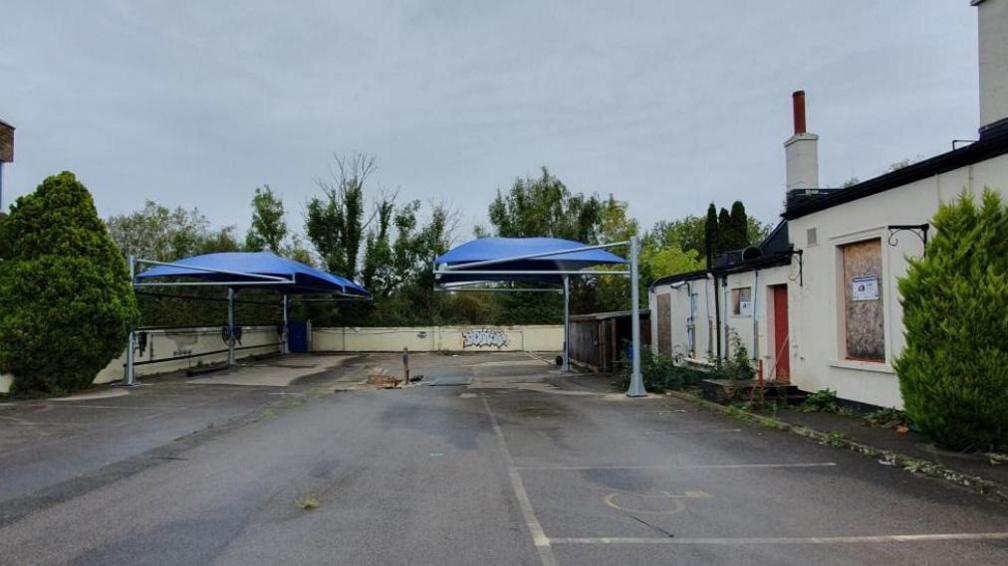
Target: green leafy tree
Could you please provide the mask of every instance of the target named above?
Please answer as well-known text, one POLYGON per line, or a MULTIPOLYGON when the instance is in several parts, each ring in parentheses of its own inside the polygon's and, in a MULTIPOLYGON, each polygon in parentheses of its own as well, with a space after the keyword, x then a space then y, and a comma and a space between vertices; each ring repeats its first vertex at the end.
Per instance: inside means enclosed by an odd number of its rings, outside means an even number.
POLYGON ((701 258, 705 257, 706 231, 706 219, 692 214, 680 219, 658 221, 647 234, 644 239, 647 245, 652 245, 658 248, 674 246, 684 251, 693 251, 701 258))
POLYGON ((719 211, 718 216, 718 241, 717 256, 734 248, 734 240, 732 232, 732 228, 730 212, 726 209, 722 207, 719 211))
POLYGON ((326 270, 349 277, 357 277, 358 261, 364 236, 370 222, 364 220, 365 200, 365 184, 377 168, 376 158, 371 155, 359 153, 351 156, 334 156, 335 167, 331 170, 331 180, 316 180, 324 196, 312 198, 307 205, 305 227, 306 235, 318 253, 326 270))
POLYGON ((707 265, 712 265, 714 260, 721 254, 757 245, 769 234, 771 226, 763 224, 746 213, 744 205, 741 201, 734 201, 730 211, 722 207, 719 212, 713 202, 709 206, 704 226, 704 253, 707 265))
POLYGON ((267 184, 260 188, 256 188, 252 203, 253 214, 250 228, 246 236, 246 248, 251 251, 259 251, 268 250, 278 254, 282 253, 285 239, 289 230, 284 219, 285 213, 283 202, 271 189, 267 184))
MULTIPOLYGON (((602 202, 599 231, 601 241, 608 242, 626 241, 640 233, 639 223, 629 215, 629 207, 627 202, 617 200, 610 194, 607 200, 602 202)), ((589 290, 594 286, 594 307, 588 307, 596 311, 613 311, 629 309, 631 304, 629 281, 625 276, 602 276, 584 281, 589 290)), ((642 305, 646 305, 647 297, 647 284, 650 274, 644 266, 643 251, 639 262, 640 270, 640 298, 642 305)), ((629 252, 627 245, 619 248, 610 248, 609 251, 628 258, 629 252)), ((624 271, 626 266, 599 267, 600 270, 624 271)), ((641 247, 649 247, 646 238, 641 247)), ((585 289, 579 288, 580 292, 585 293, 585 289)))
POLYGON ((242 251, 242 246, 238 241, 236 234, 236 228, 233 226, 227 226, 216 230, 211 230, 202 237, 197 245, 196 255, 214 253, 242 251))
POLYGON ((732 205, 729 215, 729 225, 728 230, 730 237, 730 249, 736 250, 745 248, 750 244, 748 236, 748 216, 742 201, 735 201, 732 205))
POLYGON ((1008 344, 1004 341, 1008 333, 1008 212, 996 192, 986 190, 979 209, 971 196, 964 194, 955 202, 942 205, 932 221, 937 233, 929 242, 924 258, 911 260, 907 275, 899 281, 906 341, 905 348, 895 363, 907 417, 941 446, 957 450, 1002 450, 1008 448, 1008 344))
POLYGON ((709 206, 707 211, 705 223, 705 246, 706 262, 707 266, 712 266, 714 258, 716 258, 720 251, 718 216, 717 209, 713 201, 709 206))
POLYGON ((746 233, 746 246, 757 246, 765 240, 770 233, 774 226, 770 224, 763 224, 757 219, 750 216, 747 220, 746 233))
POLYGON ((395 206, 393 202, 385 200, 378 205, 377 216, 377 223, 368 234, 365 246, 364 264, 362 272, 362 284, 376 297, 387 297, 394 287, 394 281, 392 261, 393 256, 390 241, 390 232, 395 206))
POLYGON ((125 261, 98 215, 89 192, 69 171, 45 179, 35 192, 17 199, 7 220, 3 222, 0 240, 16 243, 5 248, 0 267, 0 369, 15 376, 16 391, 37 391, 54 394, 77 390, 89 385, 97 373, 123 351, 129 330, 138 321, 138 312, 125 261))
POLYGON ((568 239, 588 244, 598 243, 599 231, 602 219, 603 204, 596 195, 586 196, 580 193, 573 193, 557 178, 549 173, 548 168, 542 167, 540 177, 534 178, 516 179, 507 194, 499 190, 489 207, 489 218, 496 234, 503 237, 534 237, 538 236, 568 239))
POLYGON ((227 227, 216 230, 211 229, 210 222, 198 209, 186 210, 180 207, 174 210, 148 199, 143 208, 128 214, 112 216, 107 221, 108 232, 124 255, 167 262, 191 256, 218 251, 236 251, 242 248, 234 235, 234 227, 227 227))
POLYGON ((283 247, 282 255, 289 258, 309 266, 315 266, 315 260, 310 250, 305 246, 301 237, 295 234, 290 238, 288 243, 283 247))

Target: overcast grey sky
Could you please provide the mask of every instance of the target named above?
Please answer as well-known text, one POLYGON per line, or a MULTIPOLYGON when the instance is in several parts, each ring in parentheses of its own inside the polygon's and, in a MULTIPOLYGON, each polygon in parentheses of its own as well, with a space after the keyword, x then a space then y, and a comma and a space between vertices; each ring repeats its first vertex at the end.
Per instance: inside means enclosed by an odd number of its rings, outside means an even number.
POLYGON ((92 191, 102 216, 134 210, 148 197, 169 205, 201 208, 215 223, 247 228, 252 189, 267 182, 286 199, 291 224, 300 230, 303 202, 317 191, 312 180, 327 173, 331 153, 365 151, 378 155, 378 183, 401 190, 400 199, 447 199, 462 211, 462 238, 469 238, 472 224, 485 222, 486 207, 496 189, 547 164, 573 191, 615 193, 647 227, 657 220, 703 213, 710 200, 725 205, 739 198, 763 221, 775 220, 784 197, 784 140, 791 134, 791 91, 807 90, 809 129, 820 135, 821 185, 836 186, 852 176, 868 179, 898 160, 948 151, 954 138, 977 137, 976 9, 966 0, 787 0, 611 2, 461 1, 400 2, 366 1, 87 1, 6 0, 0 8, 0 118, 16 125, 16 162, 6 168, 4 206, 54 172, 72 169, 92 191))

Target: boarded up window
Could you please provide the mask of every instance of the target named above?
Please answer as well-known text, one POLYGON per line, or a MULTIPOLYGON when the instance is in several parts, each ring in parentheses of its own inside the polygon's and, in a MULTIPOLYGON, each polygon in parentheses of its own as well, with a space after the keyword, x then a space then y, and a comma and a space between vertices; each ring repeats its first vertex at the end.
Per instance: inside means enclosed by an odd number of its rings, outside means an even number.
POLYGON ((731 295, 732 305, 732 314, 736 316, 751 316, 752 312, 751 289, 750 287, 732 289, 731 295))
POLYGON ((657 344, 658 352, 670 356, 672 348, 671 327, 671 296, 668 294, 657 294, 657 314, 658 318, 657 323, 657 344))
POLYGON ((884 318, 884 308, 881 287, 882 266, 881 257, 881 239, 874 239, 842 246, 843 287, 844 299, 844 325, 846 337, 846 358, 874 361, 885 361, 884 318))

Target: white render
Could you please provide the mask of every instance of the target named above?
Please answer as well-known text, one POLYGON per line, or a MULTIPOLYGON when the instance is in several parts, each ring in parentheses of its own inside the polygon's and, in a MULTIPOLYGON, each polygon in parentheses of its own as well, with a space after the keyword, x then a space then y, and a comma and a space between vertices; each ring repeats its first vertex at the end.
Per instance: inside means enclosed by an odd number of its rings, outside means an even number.
POLYGON ((980 129, 1008 117, 1008 0, 974 0, 973 5, 977 6, 978 14, 979 87, 980 93, 980 129))
POLYGON ((819 188, 818 149, 817 151, 818 135, 810 133, 797 133, 785 142, 786 166, 786 182, 787 190, 812 189, 819 188))
POLYGON ((796 249, 803 249, 804 287, 789 286, 790 319, 792 340, 792 383, 807 391, 814 391, 828 387, 837 391, 839 397, 882 406, 903 407, 893 364, 905 345, 902 310, 896 281, 907 273, 907 257, 919 257, 923 250, 923 242, 910 232, 901 232, 895 235, 897 245, 890 247, 887 226, 891 224, 918 224, 929 222, 937 211, 940 203, 955 200, 964 190, 979 200, 986 186, 1003 193, 1008 186, 1008 154, 990 159, 788 221, 791 240, 796 249), (884 327, 886 350, 886 363, 857 362, 841 359, 840 312, 842 308, 839 265, 839 245, 880 237, 882 241, 882 267, 881 290, 885 308, 884 327), (805 240, 808 228, 816 228, 818 245, 808 246, 805 240))
MULTIPOLYGON (((792 266, 778 266, 731 274, 717 279, 718 293, 722 315, 720 334, 721 353, 730 352, 726 329, 738 335, 750 357, 763 365, 765 379, 774 380, 775 354, 773 347, 773 303, 771 286, 780 284, 797 285, 797 262, 792 266), (751 314, 735 315, 730 312, 731 289, 751 287, 753 303, 751 314)), ((668 294, 671 301, 671 331, 672 353, 697 362, 706 362, 715 356, 718 349, 718 330, 715 326, 715 279, 702 277, 686 282, 668 283, 654 286, 649 293, 652 343, 657 341, 659 311, 657 307, 658 296, 668 294), (690 307, 689 295, 691 291, 695 295, 693 304, 696 339, 695 355, 690 355, 688 331, 690 307)))

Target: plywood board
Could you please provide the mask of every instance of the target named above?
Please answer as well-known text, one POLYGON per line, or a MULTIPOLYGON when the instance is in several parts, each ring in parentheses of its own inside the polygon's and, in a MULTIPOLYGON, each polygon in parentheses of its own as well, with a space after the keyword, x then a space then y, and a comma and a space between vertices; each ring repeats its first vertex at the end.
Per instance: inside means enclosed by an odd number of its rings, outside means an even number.
POLYGON ((657 323, 657 344, 658 352, 665 355, 670 355, 672 350, 671 323, 671 298, 670 294, 657 294, 657 314, 658 318, 657 323))
POLYGON ((884 307, 881 289, 882 264, 881 259, 881 240, 875 239, 842 246, 843 268, 843 281, 846 354, 847 358, 877 361, 885 361, 884 318, 884 307))

